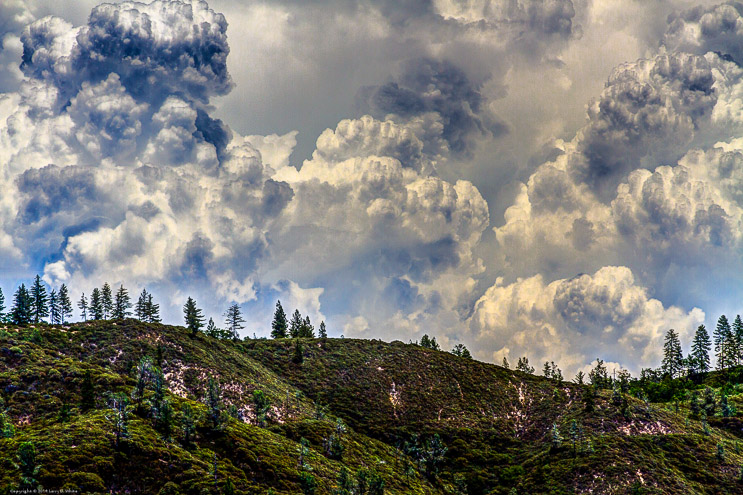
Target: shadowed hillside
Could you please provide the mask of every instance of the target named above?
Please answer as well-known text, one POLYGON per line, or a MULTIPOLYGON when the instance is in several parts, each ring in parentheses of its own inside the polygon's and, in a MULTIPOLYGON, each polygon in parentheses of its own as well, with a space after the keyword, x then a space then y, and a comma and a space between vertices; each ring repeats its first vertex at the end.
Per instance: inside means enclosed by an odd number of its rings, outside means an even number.
POLYGON ((0 392, 3 413, 0 417, 0 485, 5 493, 17 487, 69 488, 88 493, 328 493, 508 494, 513 493, 738 493, 742 457, 735 432, 738 418, 687 419, 686 405, 652 404, 621 393, 538 377, 405 343, 342 339, 219 340, 200 333, 193 337, 183 328, 127 320, 84 323, 68 326, 6 327, 0 334, 0 392))

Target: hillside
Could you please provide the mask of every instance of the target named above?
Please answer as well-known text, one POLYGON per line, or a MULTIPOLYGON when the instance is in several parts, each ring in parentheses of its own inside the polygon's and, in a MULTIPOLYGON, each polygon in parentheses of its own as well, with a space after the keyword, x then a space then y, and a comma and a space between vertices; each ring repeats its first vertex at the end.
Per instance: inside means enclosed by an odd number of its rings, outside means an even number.
POLYGON ((0 426, 0 486, 5 494, 18 486, 24 474, 45 489, 75 489, 82 493, 290 493, 331 493, 339 488, 338 477, 344 467, 351 479, 382 480, 385 493, 456 494, 573 493, 741 493, 740 475, 739 418, 709 418, 710 427, 688 417, 687 405, 651 404, 629 396, 534 376, 408 344, 346 339, 219 340, 200 334, 192 338, 184 328, 126 320, 31 328, 6 327, 0 334, 0 395, 4 412, 0 426), (112 405, 117 393, 127 396, 126 419, 112 405), (220 384, 220 402, 209 401, 210 377, 220 384), (188 408, 194 411, 194 431, 186 436, 188 408), (162 369, 162 400, 156 395, 157 370, 162 369), (166 400, 171 406, 170 416, 162 414, 166 400), (116 441, 115 429, 128 432, 116 441), (138 379, 143 369, 150 370, 145 380, 138 379), (30 444, 37 455, 29 462, 30 444), (555 442, 555 430, 563 440, 555 442))

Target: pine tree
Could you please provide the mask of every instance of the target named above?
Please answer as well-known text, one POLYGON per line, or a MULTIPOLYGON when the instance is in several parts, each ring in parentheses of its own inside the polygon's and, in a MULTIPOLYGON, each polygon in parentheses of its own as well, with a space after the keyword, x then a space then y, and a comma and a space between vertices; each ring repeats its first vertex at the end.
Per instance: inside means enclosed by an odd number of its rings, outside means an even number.
POLYGON ((699 325, 692 342, 691 353, 692 362, 695 372, 703 373, 709 371, 710 367, 710 363, 709 352, 712 346, 709 335, 704 325, 699 325))
POLYGON ((83 321, 87 321, 88 313, 88 302, 84 294, 85 293, 82 293, 81 298, 78 303, 78 307, 81 311, 81 317, 83 321))
POLYGON ((92 292, 90 301, 90 305, 89 309, 93 320, 99 320, 103 319, 104 311, 101 293, 100 289, 94 288, 92 292))
POLYGON ((548 361, 544 363, 543 370, 543 376, 550 378, 552 377, 552 370, 549 362, 548 361))
POLYGON ((61 324, 61 311, 59 301, 59 297, 56 291, 52 289, 49 295, 49 316, 51 324, 61 324))
POLYGON ((472 359, 472 357, 469 351, 464 344, 460 343, 459 342, 450 352, 455 355, 461 357, 468 359, 472 359))
POLYGON ((522 357, 524 358, 519 358, 516 368, 517 371, 526 372, 524 373, 534 374, 535 369, 529 365, 529 361, 527 357, 522 357))
POLYGON ((223 421, 222 408, 222 397, 220 385, 214 378, 210 377, 209 376, 207 386, 207 392, 206 396, 208 412, 208 416, 213 430, 219 430, 223 421))
POLYGON ((33 320, 32 303, 31 296, 23 283, 14 294, 14 299, 13 306, 10 317, 12 323, 17 325, 24 326, 28 324, 33 320))
POLYGON ((281 301, 277 301, 273 320, 272 325, 271 337, 275 339, 280 338, 287 338, 287 329, 288 327, 286 315, 280 302, 281 301))
POLYGON ((31 289, 32 313, 34 323, 39 323, 44 318, 49 317, 48 302, 48 298, 45 286, 41 281, 40 276, 37 274, 31 289))
POLYGON ((225 313, 225 322, 233 338, 237 338, 239 334, 239 330, 245 327, 241 324, 245 322, 245 321, 242 317, 240 308, 238 304, 233 304, 225 313))
POLYGON ((682 362, 683 358, 680 340, 674 329, 669 329, 666 335, 664 345, 664 356, 662 362, 662 369, 664 374, 668 374, 672 378, 674 378, 680 374, 683 364, 682 362))
POLYGON ((0 291, 0 323, 6 322, 8 318, 8 315, 6 315, 5 310, 6 309, 5 302, 5 298, 1 288, 0 291))
POLYGON ((160 305, 154 303, 152 294, 148 293, 147 297, 147 301, 145 305, 145 321, 152 323, 157 323, 161 322, 160 313, 160 305))
POLYGON ((148 297, 147 289, 143 289, 139 297, 135 307, 135 317, 141 321, 146 321, 146 309, 148 297))
POLYGON ((61 322, 62 324, 66 323, 73 313, 73 309, 71 301, 69 296, 69 292, 65 284, 62 284, 59 291, 60 311, 61 322))
POLYGON ((509 369, 510 369, 510 364, 505 356, 503 358, 502 365, 504 368, 509 369))
POLYGON ((315 338, 314 328, 310 321, 310 317, 308 315, 304 320, 300 328, 299 337, 308 338, 315 338))
POLYGON ((131 312, 129 310, 132 306, 128 292, 123 286, 123 283, 118 290, 115 296, 115 301, 112 315, 114 319, 124 319, 130 316, 131 312))
POLYGON ((723 369, 728 366, 729 358, 728 353, 730 349, 730 345, 729 342, 732 336, 731 328, 727 318, 723 313, 718 320, 717 325, 713 333, 714 343, 718 369, 723 369))
POLYGON ((106 282, 103 286, 101 293, 101 300, 103 308, 103 319, 108 319, 112 315, 113 309, 113 299, 112 290, 109 284, 106 282))
POLYGON ((188 297, 187 301, 183 308, 184 316, 186 325, 191 334, 194 338, 198 332, 204 325, 204 318, 201 309, 197 308, 194 300, 190 297, 188 297))
POLYGON ((217 332, 217 328, 213 320, 214 319, 210 317, 206 327, 205 334, 211 337, 217 338, 218 336, 217 332))
POLYGON ((735 353, 734 360, 736 365, 740 364, 743 357, 743 322, 740 315, 736 315, 733 325, 732 329, 733 337, 735 344, 735 353))
POLYGON ((295 311, 290 322, 289 329, 290 336, 293 338, 296 338, 300 336, 300 332, 304 323, 304 321, 301 316, 300 312, 296 308, 295 311))
POLYGON ((319 332, 318 337, 321 338, 327 338, 327 334, 325 322, 323 321, 321 321, 321 323, 319 327, 319 332))

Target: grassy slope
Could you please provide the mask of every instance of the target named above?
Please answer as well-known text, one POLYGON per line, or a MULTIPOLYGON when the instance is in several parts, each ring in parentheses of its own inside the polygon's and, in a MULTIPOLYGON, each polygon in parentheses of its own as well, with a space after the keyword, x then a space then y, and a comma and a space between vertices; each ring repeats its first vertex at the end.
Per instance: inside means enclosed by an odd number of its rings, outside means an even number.
POLYGON ((333 426, 333 417, 316 421, 314 404, 299 391, 254 360, 247 358, 235 344, 203 336, 191 339, 182 328, 159 325, 145 325, 129 319, 116 325, 109 322, 76 325, 65 329, 40 326, 41 341, 32 329, 10 329, 0 335, 0 394, 16 427, 16 437, 0 440, 0 488, 7 491, 17 483, 19 473, 14 464, 19 443, 32 439, 39 450, 41 469, 38 477, 44 488, 72 487, 88 492, 115 490, 156 494, 166 481, 175 481, 184 493, 214 493, 213 463, 216 454, 220 487, 229 476, 239 493, 264 493, 271 487, 275 493, 298 494, 298 442, 301 436, 307 437, 313 447, 309 460, 321 494, 330 492, 342 464, 354 471, 363 465, 379 472, 392 493, 434 493, 434 488, 415 473, 407 477, 395 468, 395 449, 352 430, 345 436, 343 463, 323 456, 322 442, 333 426), (132 415, 129 427, 131 438, 122 449, 114 449, 104 398, 107 392, 131 392, 135 382, 132 367, 144 355, 156 360, 158 344, 161 348, 163 367, 168 383, 176 412, 187 402, 202 415, 195 443, 183 446, 179 430, 167 441, 155 430, 151 418, 132 415), (225 404, 234 404, 243 412, 247 422, 230 420, 223 433, 213 434, 206 425, 206 408, 201 402, 207 376, 217 377, 223 386, 225 404), (254 425, 252 390, 262 389, 273 405, 269 414, 269 429, 254 425), (83 374, 90 370, 99 402, 96 409, 84 413, 78 408, 83 374), (58 415, 63 403, 73 406, 70 422, 59 422, 58 415))
POLYGON ((205 337, 190 338, 182 328, 125 321, 73 325, 69 328, 40 327, 40 331, 10 328, 0 334, 0 394, 16 427, 16 437, 0 440, 0 488, 7 490, 17 482, 19 472, 13 464, 19 444, 30 439, 37 445, 42 467, 38 476, 45 488, 75 487, 86 493, 110 489, 155 494, 166 481, 176 482, 183 493, 214 493, 213 463, 216 456, 220 487, 229 476, 239 493, 298 493, 298 439, 307 438, 312 446, 311 462, 319 493, 330 493, 342 464, 354 471, 362 466, 377 470, 385 480, 387 493, 456 493, 465 484, 469 493, 567 493, 741 493, 743 486, 737 480, 743 458, 737 447, 738 418, 712 420, 712 435, 703 435, 701 424, 665 408, 628 398, 627 414, 622 414, 607 391, 601 391, 591 412, 585 410, 587 387, 553 381, 407 344, 345 339, 303 339, 303 363, 293 363, 294 342, 288 340, 233 343, 205 337), (156 359, 159 350, 175 410, 187 403, 205 415, 203 396, 207 376, 220 378, 227 403, 236 405, 247 421, 230 420, 223 433, 212 433, 202 418, 194 444, 183 446, 178 429, 168 441, 153 428, 153 419, 132 415, 129 441, 119 450, 114 448, 103 397, 108 392, 131 392, 134 382, 132 367, 143 355, 156 359), (413 461, 394 448, 406 440, 428 438, 438 432, 449 447, 437 478, 427 479, 411 468, 413 461), (328 405, 331 413, 350 424, 342 462, 324 457, 322 444, 335 418, 315 419, 316 404, 328 405), (267 429, 255 425, 251 392, 262 389, 272 402, 267 429), (99 407, 84 413, 79 409, 82 378, 87 369, 93 376, 99 407), (594 451, 574 455, 568 433, 572 419, 581 425, 594 451), (557 424, 565 440, 561 449, 550 449, 552 424, 557 424), (72 406, 72 418, 66 423, 57 418, 63 402, 72 406), (726 461, 716 459, 718 442, 726 447, 726 461))
POLYGON ((701 424, 658 405, 647 405, 629 396, 626 416, 613 404, 610 391, 601 391, 592 413, 585 410, 586 387, 554 381, 398 342, 390 344, 366 340, 318 339, 305 342, 303 365, 297 366, 287 358, 293 346, 290 341, 251 341, 243 344, 248 355, 261 362, 316 401, 329 404, 333 413, 345 418, 357 429, 392 444, 415 433, 442 433, 449 448, 442 478, 453 483, 457 472, 466 479, 471 493, 507 493, 515 486, 523 493, 628 493, 635 489, 645 493, 741 493, 743 486, 737 482, 742 458, 737 451, 737 438, 716 428, 710 437, 703 434, 701 424), (568 436, 572 419, 584 427, 585 436, 590 438, 595 451, 574 457, 568 436), (556 423, 566 441, 562 449, 551 451, 551 427, 556 423), (726 459, 723 464, 716 459, 718 442, 726 446, 726 459))

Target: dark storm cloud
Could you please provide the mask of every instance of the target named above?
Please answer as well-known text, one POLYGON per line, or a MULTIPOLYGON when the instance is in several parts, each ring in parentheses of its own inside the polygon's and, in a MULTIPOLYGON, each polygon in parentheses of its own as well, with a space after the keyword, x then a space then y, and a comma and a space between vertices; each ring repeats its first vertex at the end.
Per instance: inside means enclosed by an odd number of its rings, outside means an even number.
POLYGON ((67 167, 61 168, 54 165, 49 165, 43 168, 27 170, 15 180, 20 196, 20 201, 13 234, 20 240, 24 241, 35 256, 48 256, 61 251, 64 247, 68 238, 81 233, 112 225, 121 220, 123 216, 106 192, 97 186, 94 172, 84 167, 67 167))
POLYGON ((649 163, 667 163, 678 159, 685 151, 685 147, 693 138, 700 125, 709 117, 717 99, 713 86, 715 80, 709 62, 701 56, 681 53, 661 54, 652 59, 625 64, 615 69, 600 97, 591 104, 588 111, 589 123, 583 130, 579 148, 586 162, 580 163, 581 157, 572 157, 581 179, 591 185, 602 195, 611 195, 619 182, 630 170, 642 166, 641 160, 653 160, 649 163))
POLYGON ((128 2, 117 4, 103 4, 93 9, 86 25, 77 32, 74 46, 65 43, 65 38, 71 35, 71 26, 57 18, 44 18, 30 25, 23 34, 23 57, 21 67, 26 76, 51 82, 60 90, 59 103, 65 105, 85 81, 94 83, 106 78, 112 73, 116 73, 129 94, 139 101, 162 102, 167 96, 175 94, 205 104, 211 96, 226 94, 232 87, 232 81, 227 69, 226 61, 229 50, 226 34, 227 23, 223 15, 214 13, 202 1, 192 4, 164 1, 158 1, 151 4, 128 2))
POLYGON ((20 193, 22 193, 23 200, 18 213, 18 220, 23 224, 32 224, 48 218, 62 211, 83 210, 89 209, 91 203, 105 201, 104 192, 99 190, 95 183, 95 175, 91 170, 80 167, 69 167, 61 168, 54 165, 49 165, 43 168, 28 170, 19 176, 16 182, 20 193))
POLYGON ((703 6, 698 6, 673 15, 669 19, 669 27, 664 39, 665 45, 670 49, 699 54, 704 54, 710 51, 716 52, 735 61, 739 65, 743 65, 743 4, 736 2, 729 2, 711 7, 703 6))
POLYGON ((399 79, 380 86, 364 88, 360 93, 360 106, 362 111, 369 112, 376 117, 382 118, 389 113, 405 118, 417 116, 427 112, 435 112, 440 116, 443 124, 443 137, 448 143, 451 150, 457 153, 468 154, 474 149, 476 139, 486 136, 497 135, 506 131, 505 126, 494 119, 486 109, 486 101, 480 90, 480 86, 470 81, 466 73, 451 62, 422 58, 407 62, 399 79))

